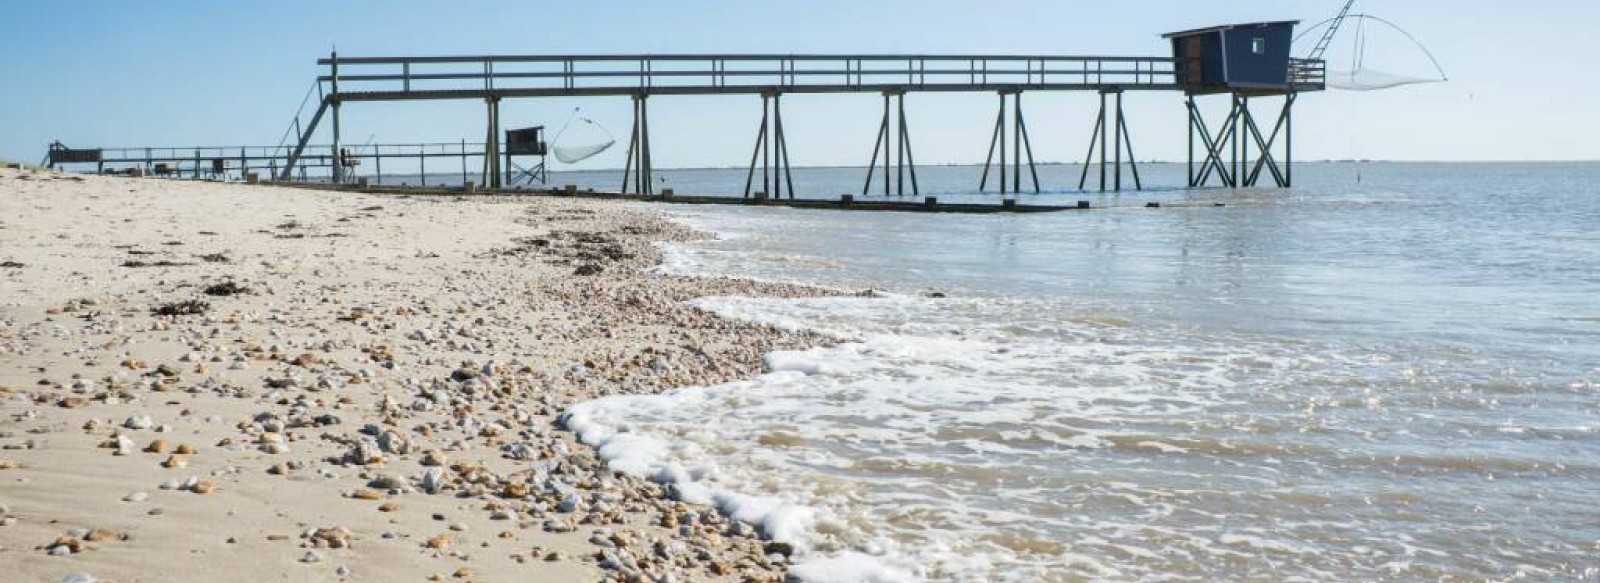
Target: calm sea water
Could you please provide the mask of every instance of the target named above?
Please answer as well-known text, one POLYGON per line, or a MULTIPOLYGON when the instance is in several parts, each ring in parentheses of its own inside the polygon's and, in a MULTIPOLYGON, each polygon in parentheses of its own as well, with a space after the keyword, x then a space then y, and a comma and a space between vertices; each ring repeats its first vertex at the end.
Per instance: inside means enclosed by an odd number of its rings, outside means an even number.
MULTIPOLYGON (((716 504, 803 548, 796 574, 812 581, 1597 581, 1600 570, 1600 164, 1302 164, 1293 190, 1162 190, 1118 196, 1069 192, 1022 197, 1028 202, 1091 200, 1101 211, 984 216, 840 212, 744 207, 654 207, 721 238, 669 249, 668 270, 798 281, 885 292, 886 297, 812 300, 704 299, 700 305, 733 317, 830 332, 844 341, 836 347, 768 355, 771 374, 748 382, 589 402, 572 410, 573 425, 620 468, 672 481, 683 498, 716 504)), ((973 198, 978 169, 957 167, 923 172, 924 193, 973 198)), ((742 171, 663 172, 681 191, 739 192, 742 171)), ((811 169, 802 182, 812 193, 858 190, 862 169, 811 169)), ((1144 177, 1155 185, 1181 182, 1182 167, 1151 166, 1144 177)), ((1049 167, 1051 185, 1076 181, 1076 167, 1049 167)))

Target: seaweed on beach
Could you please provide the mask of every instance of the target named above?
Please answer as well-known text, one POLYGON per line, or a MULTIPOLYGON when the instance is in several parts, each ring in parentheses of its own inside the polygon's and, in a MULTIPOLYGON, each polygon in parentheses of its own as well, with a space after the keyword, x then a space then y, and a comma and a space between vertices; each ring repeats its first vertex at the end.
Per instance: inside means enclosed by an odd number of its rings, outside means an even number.
POLYGON ((232 263, 232 261, 225 253, 209 253, 195 256, 203 261, 209 263, 232 263))
POLYGON ((20 268, 25 267, 25 264, 23 263, 11 260, 0 262, 0 268, 20 268))
POLYGON ((153 315, 166 316, 200 315, 209 311, 210 307, 209 303, 197 300, 187 300, 185 301, 165 304, 155 307, 152 311, 153 315))
POLYGON ((205 287, 201 292, 207 295, 223 297, 251 293, 248 287, 242 286, 232 281, 226 281, 226 282, 215 284, 205 287))
POLYGON ((121 266, 127 268, 160 267, 172 267, 189 266, 195 264, 189 263, 183 263, 166 260, 161 260, 153 262, 147 262, 135 260, 122 262, 121 266))

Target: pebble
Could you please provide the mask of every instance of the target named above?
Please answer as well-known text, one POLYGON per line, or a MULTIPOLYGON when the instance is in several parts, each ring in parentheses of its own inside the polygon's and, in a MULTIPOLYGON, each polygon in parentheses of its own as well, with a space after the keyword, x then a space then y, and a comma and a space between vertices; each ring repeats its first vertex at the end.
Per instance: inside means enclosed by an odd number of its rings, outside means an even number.
POLYGON ((122 498, 123 501, 128 502, 142 502, 148 499, 149 495, 147 492, 140 491, 138 492, 133 492, 122 498))
POLYGON ((431 450, 426 453, 420 463, 425 466, 442 466, 447 465, 447 459, 445 455, 436 450, 431 450))
POLYGON ((323 560, 322 554, 316 551, 312 550, 305 553, 300 560, 305 563, 316 563, 323 560))
POLYGON ((436 494, 443 489, 444 482, 443 471, 436 467, 425 471, 421 480, 421 486, 423 491, 430 494, 436 494))
POLYGON ((388 490, 396 490, 405 488, 406 482, 399 477, 389 474, 381 474, 369 483, 370 487, 388 490))
POLYGON ((127 418, 123 423, 123 427, 136 430, 142 430, 151 428, 154 424, 152 418, 148 415, 141 415, 127 418))

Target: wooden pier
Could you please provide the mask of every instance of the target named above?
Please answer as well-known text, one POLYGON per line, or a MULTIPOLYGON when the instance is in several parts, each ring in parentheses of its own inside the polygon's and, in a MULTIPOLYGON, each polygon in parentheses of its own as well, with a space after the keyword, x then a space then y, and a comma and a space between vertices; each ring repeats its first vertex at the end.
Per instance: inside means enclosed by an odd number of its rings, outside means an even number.
POLYGON ((1189 186, 1255 186, 1264 175, 1282 188, 1292 185, 1292 108, 1300 94, 1325 89, 1325 67, 1321 60, 1290 58, 1293 21, 1218 26, 1169 34, 1172 56, 675 54, 671 55, 516 55, 349 57, 334 53, 316 62, 322 69, 280 145, 269 148, 106 149, 93 156, 78 150, 60 150, 60 163, 145 164, 147 172, 195 178, 265 170, 276 181, 309 180, 306 168, 327 168, 333 184, 347 184, 366 160, 380 178, 384 159, 416 159, 426 180, 428 161, 444 158, 465 182, 494 191, 512 185, 512 153, 503 148, 499 105, 503 100, 566 97, 631 99, 633 115, 619 195, 655 196, 649 118, 652 97, 687 98, 708 95, 749 95, 761 98, 761 115, 742 196, 814 204, 795 198, 781 108, 785 96, 867 94, 882 98, 883 111, 861 195, 920 196, 905 100, 922 93, 987 92, 997 95, 995 122, 978 191, 1011 194, 1041 190, 1024 111, 1024 94, 1038 92, 1095 92, 1101 97, 1078 189, 1090 188, 1091 167, 1097 167, 1098 191, 1123 190, 1125 168, 1137 190, 1142 188, 1122 97, 1129 91, 1182 93, 1189 115, 1189 186), (458 144, 367 145, 351 148, 342 137, 341 108, 355 102, 473 100, 485 103, 484 141, 458 144), (1196 98, 1220 94, 1230 98, 1230 113, 1214 131, 1201 114, 1196 98), (1276 122, 1264 132, 1251 110, 1251 102, 1279 98, 1276 122), (326 145, 312 142, 327 118, 326 145), (468 170, 468 159, 482 160, 475 172, 468 170))

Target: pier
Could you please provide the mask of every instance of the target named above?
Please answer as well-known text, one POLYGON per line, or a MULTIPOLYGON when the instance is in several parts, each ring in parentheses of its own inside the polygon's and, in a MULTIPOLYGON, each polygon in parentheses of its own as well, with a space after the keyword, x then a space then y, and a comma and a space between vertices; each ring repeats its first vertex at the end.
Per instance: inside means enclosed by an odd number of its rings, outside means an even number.
POLYGON ((781 109, 786 96, 865 94, 881 99, 883 108, 860 196, 920 196, 906 100, 925 93, 991 93, 996 96, 995 125, 985 144, 988 152, 977 190, 1009 196, 1041 190, 1024 111, 1025 93, 1092 92, 1099 95, 1099 108, 1085 114, 1095 120, 1077 189, 1107 191, 1143 188, 1122 97, 1129 92, 1177 93, 1188 112, 1188 188, 1293 185, 1292 109, 1299 95, 1326 89, 1324 61, 1289 56, 1295 21, 1217 26, 1168 34, 1172 56, 950 55, 783 55, 779 54, 344 56, 334 53, 316 62, 321 71, 280 144, 274 147, 51 149, 50 164, 137 165, 147 174, 189 178, 264 175, 278 182, 313 180, 306 168, 326 169, 333 184, 348 184, 364 165, 381 179, 384 160, 416 160, 426 185, 430 160, 436 175, 459 174, 466 191, 494 192, 544 177, 545 143, 503 130, 499 113, 502 100, 562 97, 631 100, 633 111, 623 175, 615 194, 654 197, 649 111, 656 98, 688 99, 709 95, 749 95, 762 101, 742 197, 747 200, 795 199, 781 109), (342 108, 351 103, 440 100, 478 100, 486 106, 482 141, 439 144, 367 144, 352 148, 342 137, 342 108), (1228 116, 1219 121, 1205 119, 1199 103, 1212 98, 1229 100, 1228 116), (532 169, 517 167, 514 156, 539 155, 532 169), (1264 103, 1277 110, 1264 119, 1256 115, 1264 103))

